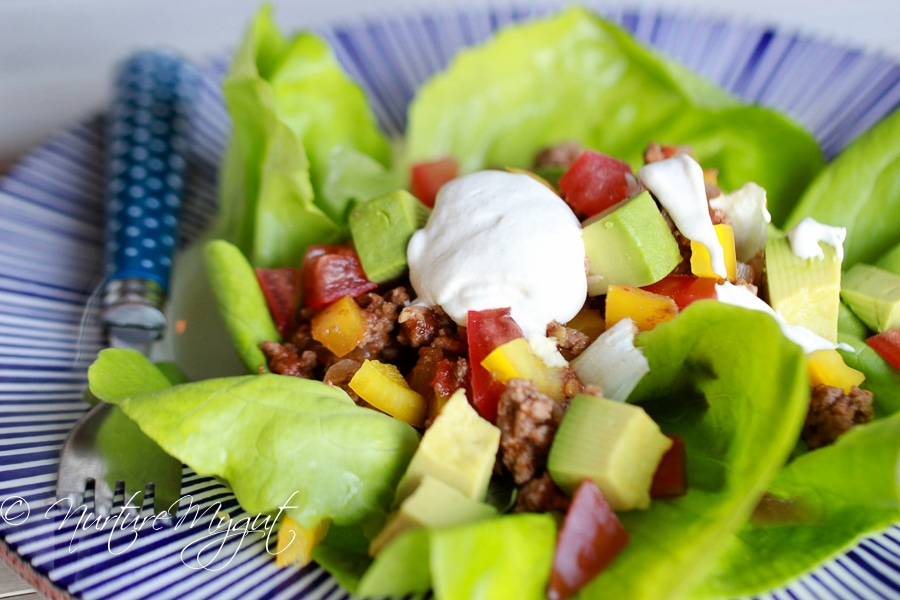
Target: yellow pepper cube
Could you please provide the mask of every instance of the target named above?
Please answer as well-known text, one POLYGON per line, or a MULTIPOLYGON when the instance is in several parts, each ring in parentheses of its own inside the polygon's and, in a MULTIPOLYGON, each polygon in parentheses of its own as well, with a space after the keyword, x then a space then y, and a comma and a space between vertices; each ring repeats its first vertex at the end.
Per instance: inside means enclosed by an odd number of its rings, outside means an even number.
POLYGON ((379 410, 416 427, 423 427, 427 409, 427 403, 423 396, 411 389, 406 381, 395 365, 372 360, 365 360, 349 382, 349 387, 364 400, 379 410))
POLYGON ((607 327, 611 327, 623 318, 632 318, 639 330, 644 331, 652 329, 658 324, 672 319, 678 314, 678 307, 672 298, 629 286, 610 286, 606 300, 606 321, 607 327))
POLYGON ((859 386, 865 379, 865 375, 861 372, 846 365, 843 358, 837 350, 817 350, 807 356, 808 370, 811 386, 826 385, 843 389, 845 393, 849 394, 853 386, 859 386))
MULTIPOLYGON (((736 278, 736 254, 733 228, 726 224, 719 224, 714 226, 719 241, 723 249, 727 280, 734 282, 736 278)), ((720 277, 712 270, 711 259, 708 249, 700 243, 691 240, 691 259, 690 264, 692 273, 697 276, 715 278, 720 277)))
POLYGON ((329 528, 330 522, 327 518, 312 528, 304 528, 285 515, 282 521, 277 534, 276 551, 276 565, 280 567, 293 566, 303 567, 311 562, 313 550, 325 536, 329 528))
POLYGON ((598 310, 588 308, 584 308, 565 325, 571 328, 575 329, 584 334, 592 341, 601 335, 606 329, 606 324, 602 316, 598 310))
POLYGON ((361 344, 365 338, 368 327, 368 323, 364 312, 351 296, 345 296, 326 307, 313 318, 311 324, 311 336, 338 357, 344 356, 361 344))
POLYGON ((514 378, 534 381, 540 392, 558 401, 562 401, 565 397, 563 389, 563 368, 548 366, 534 350, 525 338, 517 338, 496 348, 483 359, 481 365, 492 374, 494 379, 504 384, 514 378))

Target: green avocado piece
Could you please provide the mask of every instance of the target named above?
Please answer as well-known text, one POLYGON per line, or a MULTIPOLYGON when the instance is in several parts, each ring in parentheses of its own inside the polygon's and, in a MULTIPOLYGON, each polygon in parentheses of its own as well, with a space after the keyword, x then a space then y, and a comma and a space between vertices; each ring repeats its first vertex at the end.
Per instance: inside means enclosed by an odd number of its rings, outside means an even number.
POLYGON ((469 403, 463 390, 457 390, 446 403, 432 425, 425 432, 397 488, 396 501, 401 502, 414 491, 427 476, 439 479, 475 501, 482 501, 485 497, 493 470, 500 441, 501 433, 497 427, 481 417, 469 403))
POLYGON ((464 493, 435 477, 426 475, 414 492, 404 500, 397 511, 391 515, 383 529, 370 545, 370 554, 375 555, 393 539, 406 530, 422 527, 431 528, 461 524, 495 516, 497 511, 493 506, 468 497, 464 493))
POLYGON ((584 222, 582 234, 588 265, 588 293, 592 296, 606 294, 609 285, 645 286, 654 283, 670 273, 682 260, 677 242, 649 193, 645 191, 633 198, 620 203, 584 222))
POLYGON ((791 324, 803 326, 831 342, 837 342, 841 281, 841 260, 833 246, 823 243, 818 244, 825 255, 821 258, 801 258, 795 255, 786 235, 767 240, 765 261, 769 301, 772 307, 791 324))
POLYGON ((649 509, 651 500, 649 492, 654 473, 663 455, 672 446, 672 441, 660 431, 659 427, 641 406, 584 394, 579 394, 574 397, 553 441, 548 458, 547 468, 553 480, 564 492, 571 495, 584 479, 591 479, 598 486, 612 509, 617 510, 649 509))
POLYGON ((407 594, 428 592, 432 586, 430 566, 429 530, 425 528, 415 528, 401 532, 383 548, 361 578, 354 595, 361 597, 401 596, 407 594))
POLYGON ((405 190, 397 190, 390 193, 359 204, 350 212, 349 223, 352 238, 364 271, 368 279, 377 283, 383 283, 399 277, 407 268, 407 246, 413 233, 424 225, 431 211, 411 194, 405 190))
POLYGON ((900 327, 900 276, 889 271, 867 264, 857 263, 844 274, 841 290, 841 297, 850 308, 868 327, 877 332, 881 332, 900 327))

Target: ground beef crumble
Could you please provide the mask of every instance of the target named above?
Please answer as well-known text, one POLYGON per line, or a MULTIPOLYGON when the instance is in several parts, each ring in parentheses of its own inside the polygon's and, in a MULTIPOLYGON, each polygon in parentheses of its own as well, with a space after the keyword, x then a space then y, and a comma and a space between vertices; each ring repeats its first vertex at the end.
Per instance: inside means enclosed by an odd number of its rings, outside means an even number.
POLYGON ((819 384, 812 389, 810 404, 802 432, 802 436, 810 450, 831 444, 840 436, 856 425, 870 422, 874 415, 872 406, 873 394, 869 391, 853 386, 848 394, 841 388, 819 384))
POLYGON ((533 163, 533 168, 538 170, 555 167, 569 168, 581 155, 584 151, 584 147, 578 143, 573 141, 567 141, 539 150, 536 154, 533 163))
POLYGON ((567 505, 568 500, 565 496, 546 475, 546 462, 553 439, 567 408, 567 404, 557 402, 538 391, 535 382, 512 378, 499 398, 497 424, 501 432, 499 457, 500 462, 516 484, 520 486, 516 507, 517 511, 541 512, 555 510, 562 505, 567 505))

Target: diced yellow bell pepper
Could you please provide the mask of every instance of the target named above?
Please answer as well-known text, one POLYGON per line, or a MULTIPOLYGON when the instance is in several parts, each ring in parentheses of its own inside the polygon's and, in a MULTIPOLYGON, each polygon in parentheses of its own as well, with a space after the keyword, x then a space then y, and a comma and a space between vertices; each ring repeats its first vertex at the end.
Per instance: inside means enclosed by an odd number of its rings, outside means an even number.
POLYGON ((611 327, 623 318, 630 317, 641 331, 646 331, 654 328, 657 324, 671 320, 678 314, 677 304, 669 297, 653 293, 631 286, 617 286, 611 285, 607 294, 606 303, 606 321, 607 327, 611 327))
POLYGON ((603 317, 598 310, 588 308, 584 308, 566 324, 569 327, 577 330, 587 336, 592 341, 601 335, 606 329, 606 324, 603 317))
POLYGON ((807 355, 808 372, 812 386, 826 385, 843 389, 845 393, 849 394, 853 386, 859 386, 865 379, 865 375, 861 372, 846 365, 838 350, 817 350, 807 355))
POLYGON ((376 408, 396 418, 416 427, 423 427, 427 409, 427 403, 423 396, 411 389, 406 381, 395 365, 367 359, 350 380, 348 386, 364 400, 376 408))
POLYGON ((491 373, 494 379, 504 384, 514 378, 529 380, 534 382, 540 392, 558 401, 564 400, 565 396, 563 390, 563 368, 548 366, 534 350, 525 338, 517 338, 496 348, 482 360, 481 365, 491 373))
POLYGON ((313 318, 311 324, 311 333, 313 338, 319 342, 338 357, 344 356, 357 347, 365 338, 368 325, 364 312, 351 296, 345 296, 326 307, 313 318))
POLYGON ((282 521, 277 534, 276 553, 276 563, 278 567, 293 566, 304 567, 312 561, 312 554, 314 549, 327 533, 330 523, 327 519, 322 521, 317 525, 311 528, 304 528, 285 515, 282 521))
MULTIPOLYGON (((719 224, 714 226, 719 241, 723 249, 727 280, 734 282, 736 278, 736 254, 733 227, 726 224, 719 224)), ((708 249, 700 243, 691 240, 691 259, 690 264, 692 273, 697 276, 715 278, 720 277, 712 270, 711 259, 708 249)))

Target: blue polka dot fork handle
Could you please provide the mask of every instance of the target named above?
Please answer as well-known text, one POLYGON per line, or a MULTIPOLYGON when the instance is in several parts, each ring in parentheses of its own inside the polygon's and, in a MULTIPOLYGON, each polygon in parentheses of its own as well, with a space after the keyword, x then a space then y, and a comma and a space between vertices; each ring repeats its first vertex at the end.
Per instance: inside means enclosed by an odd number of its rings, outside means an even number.
MULTIPOLYGON (((190 109, 198 78, 193 68, 174 54, 154 51, 137 53, 120 65, 115 78, 115 91, 107 128, 107 281, 105 289, 103 318, 110 346, 137 350, 146 354, 151 344, 162 336, 166 322, 163 310, 174 251, 186 164, 190 109)), ((134 510, 142 508, 146 491, 153 489, 155 512, 175 514, 180 496, 182 465, 151 440, 118 407, 99 400, 74 426, 63 445, 58 472, 57 498, 70 500, 67 510, 90 510, 89 502, 92 491, 94 513, 108 515, 115 509, 134 510)), ((140 383, 142 392, 155 391, 140 383)))
POLYGON ((188 113, 197 84, 197 76, 192 66, 173 54, 151 51, 138 53, 122 64, 115 79, 115 93, 108 126, 107 157, 107 235, 106 248, 108 281, 104 301, 104 319, 111 346, 133 348, 146 353, 150 344, 161 336, 166 324, 163 307, 168 288, 184 180, 189 133, 188 113))

